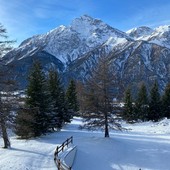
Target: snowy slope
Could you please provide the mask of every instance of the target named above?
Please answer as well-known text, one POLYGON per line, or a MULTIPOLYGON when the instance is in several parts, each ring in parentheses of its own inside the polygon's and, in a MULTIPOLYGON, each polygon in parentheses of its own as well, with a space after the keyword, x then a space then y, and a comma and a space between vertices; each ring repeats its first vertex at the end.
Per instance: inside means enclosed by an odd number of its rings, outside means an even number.
POLYGON ((150 36, 154 30, 150 28, 145 26, 141 26, 141 27, 131 29, 126 32, 127 34, 128 35, 136 40, 142 40, 146 39, 146 37, 150 36))
POLYGON ((152 29, 148 27, 144 26, 136 28, 131 29, 126 32, 127 34, 128 35, 136 40, 142 40, 146 41, 150 43, 154 43, 161 46, 165 47, 170 48, 170 26, 168 25, 163 25, 165 26, 160 26, 154 29, 152 29))
MULTIPOLYGON (((161 122, 157 123, 148 122, 144 123, 139 123, 132 125, 127 124, 123 122, 124 127, 130 130, 119 132, 111 132, 110 138, 103 138, 103 134, 99 131, 94 132, 83 130, 77 129, 81 123, 81 118, 74 118, 71 124, 66 125, 65 127, 61 132, 57 132, 40 138, 29 140, 17 140, 15 136, 11 137, 12 147, 10 150, 0 149, 0 169, 3 170, 52 170, 56 169, 53 160, 53 154, 55 147, 63 142, 67 138, 73 135, 73 140, 75 145, 77 145, 77 152, 75 161, 73 166, 73 170, 139 170, 141 167, 141 170, 169 170, 170 164, 169 160, 170 154, 170 120, 162 120, 161 122)), ((0 141, 2 145, 2 141, 0 140, 0 141)))
POLYGON ((147 40, 152 43, 159 44, 157 45, 163 46, 169 48, 170 48, 170 26, 168 25, 164 25, 166 26, 161 26, 155 29, 155 31, 149 36, 147 40))
POLYGON ((10 58, 10 60, 6 63, 9 63, 16 59, 19 60, 34 54, 39 50, 41 49, 54 56, 65 64, 75 60, 76 59, 82 56, 82 55, 99 46, 106 42, 110 37, 115 38, 115 42, 113 43, 117 43, 117 38, 120 39, 118 38, 130 39, 128 35, 125 33, 104 23, 101 20, 95 19, 87 15, 84 15, 80 17, 73 20, 71 24, 68 26, 63 26, 63 25, 52 30, 44 34, 34 36, 22 42, 20 46, 7 55, 6 57, 10 58), (21 56, 19 59, 17 55, 15 56, 17 57, 10 57, 16 55, 14 54, 18 54, 21 56))

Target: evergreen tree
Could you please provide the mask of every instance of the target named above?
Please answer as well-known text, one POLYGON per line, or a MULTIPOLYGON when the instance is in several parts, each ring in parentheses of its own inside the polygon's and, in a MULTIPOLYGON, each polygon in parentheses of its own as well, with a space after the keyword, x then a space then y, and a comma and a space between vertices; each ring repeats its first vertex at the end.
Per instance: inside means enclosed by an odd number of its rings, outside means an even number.
POLYGON ((161 103, 159 91, 157 82, 155 80, 155 82, 150 92, 150 96, 149 107, 148 119, 154 121, 158 121, 161 116, 160 117, 161 111, 161 103))
POLYGON ((34 109, 28 108, 21 108, 17 111, 15 121, 15 133, 19 136, 24 139, 29 139, 27 138, 35 137, 40 135, 39 129, 36 128, 37 125, 36 118, 37 113, 39 110, 35 108, 34 109))
POLYGON ((77 112, 79 110, 78 105, 77 98, 76 85, 74 80, 71 80, 69 84, 68 88, 66 92, 66 96, 68 107, 68 109, 73 110, 75 112, 77 112))
POLYGON ((127 120, 129 122, 133 121, 135 118, 134 114, 134 110, 132 101, 131 90, 132 89, 128 88, 125 93, 125 101, 123 115, 122 114, 123 119, 127 120))
POLYGON ((57 72, 58 71, 50 70, 49 73, 48 86, 50 93, 51 98, 53 102, 53 109, 52 120, 53 128, 55 128, 55 127, 59 129, 61 128, 64 122, 69 122, 70 120, 70 115, 69 117, 67 107, 66 105, 64 89, 63 89, 60 78, 57 72))
POLYGON ((136 119, 141 119, 143 121, 147 120, 148 114, 148 106, 149 108, 148 103, 148 99, 147 90, 145 84, 142 84, 138 94, 137 99, 135 103, 135 111, 136 119))
POLYGON ((50 125, 49 120, 51 110, 51 105, 52 105, 50 96, 49 95, 47 88, 47 83, 45 77, 45 75, 42 69, 41 65, 37 60, 35 63, 34 61, 33 67, 28 79, 29 81, 29 83, 27 89, 27 93, 26 106, 31 109, 38 109, 38 110, 35 115, 34 113, 35 122, 34 124, 37 132, 37 136, 47 132, 48 129, 50 125))
POLYGON ((169 118, 170 118, 170 84, 168 84, 165 89, 165 91, 162 97, 162 109, 163 115, 162 116, 169 118))

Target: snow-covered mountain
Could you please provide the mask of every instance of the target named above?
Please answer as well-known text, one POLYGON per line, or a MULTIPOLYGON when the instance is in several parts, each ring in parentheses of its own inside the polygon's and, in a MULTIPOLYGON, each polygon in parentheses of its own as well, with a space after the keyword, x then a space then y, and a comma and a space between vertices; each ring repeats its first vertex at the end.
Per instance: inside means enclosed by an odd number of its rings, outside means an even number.
POLYGON ((16 48, 3 57, 3 63, 14 67, 11 71, 15 76, 12 76, 20 83, 22 88, 26 86, 26 78, 33 61, 37 59, 41 61, 43 66, 44 70, 48 70, 52 66, 57 68, 64 76, 66 83, 70 78, 74 78, 82 80, 86 78, 99 58, 102 51, 109 55, 113 70, 122 81, 125 86, 129 85, 137 87, 143 81, 150 86, 156 78, 157 79, 162 90, 170 80, 170 26, 163 26, 153 29, 144 26, 142 27, 132 29, 126 32, 126 33, 110 26, 99 19, 95 19, 86 15, 80 17, 73 20, 69 26, 61 26, 50 31, 45 34, 34 36, 23 41, 18 48, 16 48))
POLYGON ((129 30, 126 32, 127 34, 128 35, 136 40, 143 39, 143 40, 147 37, 151 35, 154 30, 150 28, 145 26, 141 26, 141 27, 130 29, 132 30, 129 30))
POLYGON ((154 29, 152 29, 148 27, 144 26, 136 28, 134 28, 126 32, 127 34, 128 35, 136 40, 141 40, 148 41, 148 42, 157 44, 164 47, 170 48, 170 26, 166 25, 162 26, 160 26, 154 29))
MULTIPOLYGON (((50 31, 45 34, 41 35, 34 36, 22 42, 20 46, 14 50, 12 56, 16 57, 9 57, 12 59, 7 62, 11 62, 14 60, 20 60, 28 56, 35 54, 38 50, 42 50, 54 56, 65 64, 67 64, 82 56, 82 55, 96 47, 101 45, 105 42, 110 38, 115 39, 114 44, 118 43, 117 42, 116 39, 129 39, 129 37, 123 32, 113 28, 106 24, 100 20, 96 19, 93 19, 92 17, 85 15, 84 15, 79 18, 74 19, 70 25, 66 27, 67 26, 61 26, 50 31), (22 53, 21 56, 17 57, 14 55, 20 53, 18 54, 22 53)), ((113 40, 112 43, 113 45, 113 40)))
POLYGON ((149 36, 147 40, 152 43, 155 43, 161 46, 163 46, 169 48, 170 48, 170 26, 166 25, 165 26, 161 26, 155 29, 153 33, 149 36))

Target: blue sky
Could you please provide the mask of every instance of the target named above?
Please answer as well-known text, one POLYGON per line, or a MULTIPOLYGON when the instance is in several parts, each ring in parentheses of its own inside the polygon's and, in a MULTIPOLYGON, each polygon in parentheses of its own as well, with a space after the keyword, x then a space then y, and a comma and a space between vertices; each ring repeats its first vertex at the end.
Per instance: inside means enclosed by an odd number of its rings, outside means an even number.
POLYGON ((126 31, 132 28, 145 25, 153 28, 162 25, 170 25, 170 0, 0 0, 0 21, 7 29, 9 37, 13 39, 17 40, 17 45, 23 40, 32 36, 38 34, 44 33, 60 25, 69 25, 73 19, 82 15, 86 14, 91 16, 102 20, 106 23, 114 27, 123 31, 126 31))

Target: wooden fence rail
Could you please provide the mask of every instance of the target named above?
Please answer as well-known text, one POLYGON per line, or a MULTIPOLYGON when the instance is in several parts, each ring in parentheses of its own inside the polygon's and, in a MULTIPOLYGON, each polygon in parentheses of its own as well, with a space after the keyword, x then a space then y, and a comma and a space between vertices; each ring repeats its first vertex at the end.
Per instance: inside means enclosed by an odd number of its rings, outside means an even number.
POLYGON ((72 144, 73 142, 73 136, 71 136, 71 137, 67 139, 59 146, 57 146, 57 147, 54 154, 54 161, 58 169, 59 170, 65 170, 66 169, 71 170, 71 167, 67 167, 63 168, 61 161, 58 156, 59 156, 59 153, 64 151, 65 148, 69 146, 69 144, 72 144))

